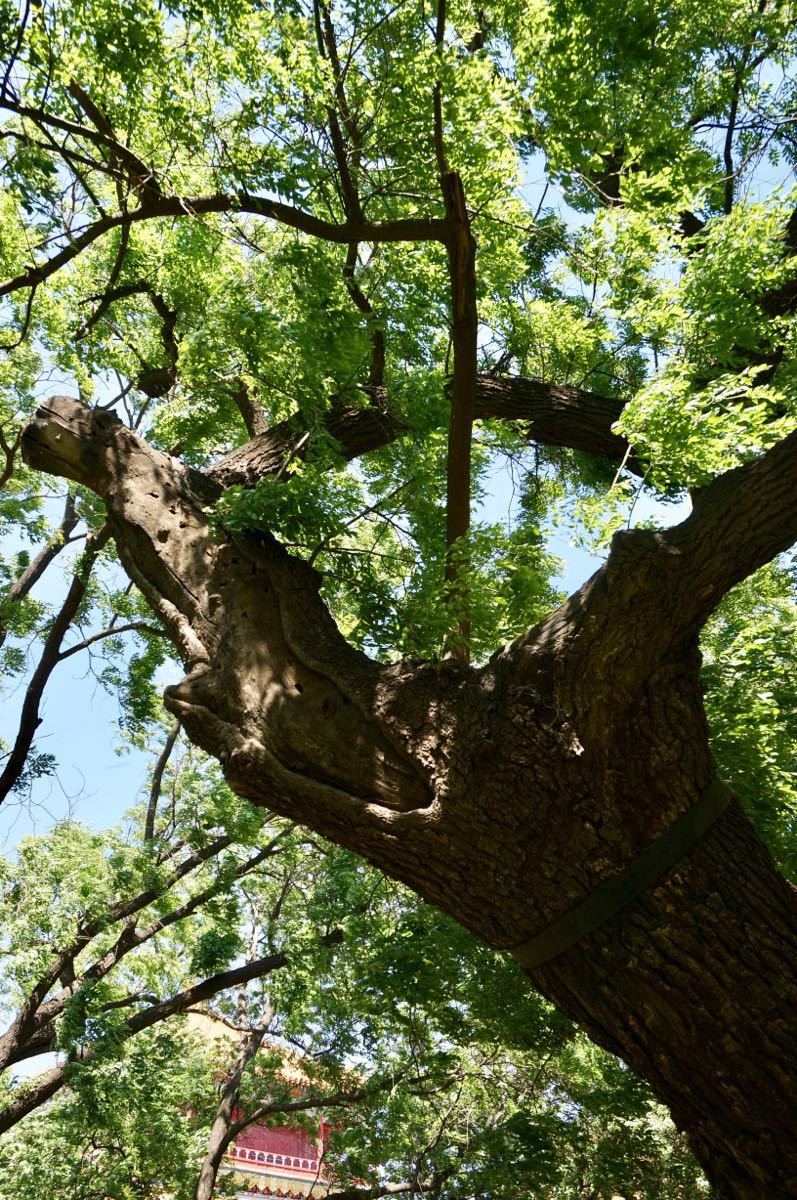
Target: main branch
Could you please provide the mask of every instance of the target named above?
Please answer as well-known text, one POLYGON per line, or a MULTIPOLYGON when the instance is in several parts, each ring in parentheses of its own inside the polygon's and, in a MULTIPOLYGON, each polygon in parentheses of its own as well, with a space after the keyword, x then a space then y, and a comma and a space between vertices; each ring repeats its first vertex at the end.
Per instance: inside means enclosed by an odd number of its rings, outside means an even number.
MULTIPOLYGON (((519 424, 531 442, 585 451, 625 465, 628 470, 641 476, 643 470, 624 439, 611 431, 622 411, 623 402, 570 386, 559 386, 524 377, 505 378, 482 375, 476 377, 473 416, 474 420, 503 420, 519 424)), ((303 458, 312 447, 312 439, 307 439, 308 425, 299 411, 220 459, 206 474, 221 488, 236 484, 252 487, 263 477, 282 471, 289 456, 303 458)), ((339 454, 347 461, 389 444, 409 432, 407 425, 390 411, 389 396, 385 391, 382 402, 364 407, 340 405, 328 408, 322 419, 321 431, 334 440, 339 454)))
MULTIPOLYGON (((122 560, 181 649, 189 675, 166 692, 166 702, 192 740, 217 757, 233 790, 355 850, 444 910, 490 946, 520 947, 626 871, 696 805, 715 777, 700 687, 697 635, 700 622, 724 590, 797 535, 795 436, 706 489, 689 521, 666 534, 635 530, 617 537, 606 565, 564 605, 477 671, 456 662, 376 664, 346 644, 319 598, 317 575, 267 537, 234 537, 210 527, 205 511, 207 480, 138 439, 110 416, 59 397, 48 401, 23 438, 23 454, 32 465, 77 479, 103 496, 122 560)), ((797 902, 734 801, 673 866, 577 942, 532 970, 534 983, 650 1082, 689 1136, 721 1200, 748 1200, 797 1194, 797 1082, 785 1065, 797 1041, 797 902)))
POLYGON ((37 286, 65 266, 98 239, 113 229, 167 217, 175 218, 216 213, 246 213, 261 216, 314 237, 342 245, 359 243, 444 241, 446 225, 440 220, 424 217, 403 218, 394 220, 350 222, 339 224, 321 219, 302 209, 277 201, 240 192, 236 195, 220 194, 190 197, 153 194, 137 208, 102 216, 90 224, 79 234, 71 235, 67 245, 42 263, 30 266, 20 274, 0 284, 0 297, 28 287, 37 286))

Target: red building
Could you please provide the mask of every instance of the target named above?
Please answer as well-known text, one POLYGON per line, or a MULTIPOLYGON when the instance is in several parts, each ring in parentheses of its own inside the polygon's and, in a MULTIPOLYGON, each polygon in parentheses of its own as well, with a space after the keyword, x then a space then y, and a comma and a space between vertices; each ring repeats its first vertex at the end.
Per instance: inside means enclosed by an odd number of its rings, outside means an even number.
MULTIPOLYGON (((242 1131, 228 1149, 222 1170, 227 1177, 234 1176, 237 1195, 273 1197, 289 1200, 305 1200, 309 1197, 326 1195, 330 1182, 323 1169, 324 1152, 332 1126, 321 1116, 313 1133, 301 1127, 271 1127, 253 1124, 242 1131)), ((226 1025, 209 1014, 194 1011, 188 1014, 188 1026, 206 1045, 231 1057, 237 1049, 237 1039, 226 1025)), ((285 1052, 280 1073, 295 1095, 300 1096, 310 1082, 298 1064, 285 1052)))
POLYGON ((244 1130, 229 1148, 224 1169, 240 1179, 240 1193, 299 1200, 315 1194, 322 1195, 326 1192, 328 1183, 323 1172, 323 1154, 331 1126, 321 1118, 315 1137, 303 1129, 286 1127, 278 1128, 253 1125, 244 1130))

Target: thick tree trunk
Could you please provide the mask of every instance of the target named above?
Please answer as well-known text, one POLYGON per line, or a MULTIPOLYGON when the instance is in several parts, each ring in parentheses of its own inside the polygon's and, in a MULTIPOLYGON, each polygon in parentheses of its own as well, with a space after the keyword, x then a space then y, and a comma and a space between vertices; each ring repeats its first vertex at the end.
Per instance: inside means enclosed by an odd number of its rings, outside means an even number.
MULTIPOLYGON (((725 589, 794 538, 793 519, 773 518, 773 503, 792 513, 782 472, 797 470, 791 441, 707 491, 694 518, 664 536, 638 531, 619 536, 606 566, 560 609, 477 670, 455 663, 380 666, 348 646, 318 596, 319 577, 268 537, 229 537, 208 527, 201 479, 175 460, 153 450, 110 417, 59 397, 41 410, 22 443, 29 463, 83 481, 104 497, 121 558, 175 639, 189 670, 184 682, 167 690, 166 702, 191 739, 218 758, 233 789, 357 851, 447 913, 492 947, 517 948, 622 871, 696 803, 714 777, 699 684, 698 628, 725 589), (741 532, 728 518, 728 492, 741 508, 741 532)), ((646 891, 578 943, 529 973, 534 984, 649 1081, 686 1131, 721 1200, 797 1196, 797 972, 797 903, 734 801, 696 844, 646 891)))
POLYGON ((795 1027, 797 931, 792 890, 774 873, 770 859, 735 804, 670 874, 613 921, 531 976, 536 984, 600 1043, 632 1066, 670 1108, 676 1124, 687 1131, 693 1149, 721 1198, 797 1196, 797 1112, 794 1105, 797 1034, 795 1027))

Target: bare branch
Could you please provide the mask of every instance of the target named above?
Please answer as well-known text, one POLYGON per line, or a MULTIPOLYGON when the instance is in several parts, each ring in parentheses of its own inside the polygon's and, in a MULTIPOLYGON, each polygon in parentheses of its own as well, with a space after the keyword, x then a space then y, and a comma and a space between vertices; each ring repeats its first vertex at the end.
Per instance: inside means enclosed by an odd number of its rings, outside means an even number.
POLYGON ((155 637, 167 637, 168 635, 160 628, 144 621, 136 621, 117 626, 112 625, 82 640, 78 643, 61 652, 58 656, 58 662, 63 661, 102 640, 129 632, 145 633, 155 637))
MULTIPOLYGON (((335 98, 354 148, 353 162, 356 167, 358 161, 359 137, 356 125, 348 107, 333 26, 324 0, 316 0, 316 19, 318 43, 321 54, 329 58, 335 84, 335 98)), ((363 216, 356 179, 352 175, 348 153, 336 108, 330 104, 327 108, 330 136, 338 169, 343 203, 347 219, 357 221, 363 220, 363 216)))
POLYGON ((175 721, 156 761, 151 782, 148 806, 144 826, 144 839, 149 841, 154 835, 154 827, 158 801, 159 801, 164 771, 175 746, 181 726, 179 721, 175 721))
POLYGON ((234 197, 222 194, 194 197, 152 195, 137 209, 103 216, 90 224, 83 232, 71 238, 69 244, 44 262, 30 267, 19 275, 0 284, 0 297, 39 284, 53 275, 104 234, 117 227, 165 217, 181 217, 220 213, 246 213, 267 218, 314 237, 340 244, 363 242, 443 241, 445 234, 445 224, 435 218, 417 217, 383 221, 361 221, 338 224, 321 219, 306 211, 281 202, 242 193, 234 197))
MULTIPOLYGON (((623 402, 581 389, 554 385, 523 377, 497 378, 482 375, 477 378, 474 417, 481 420, 504 420, 523 423, 530 441, 546 445, 566 447, 600 455, 618 463, 626 459, 627 470, 642 476, 643 469, 623 438, 612 432, 612 427, 622 414, 623 402)), ((239 484, 254 486, 258 479, 278 473, 304 425, 303 417, 298 413, 220 459, 207 473, 208 478, 223 487, 239 484)), ((388 444, 409 432, 408 427, 389 411, 386 393, 380 404, 363 408, 331 407, 324 416, 322 427, 326 435, 333 438, 342 457, 348 461, 388 444)), ((304 457, 308 448, 307 442, 295 457, 304 457)))
POLYGON ((7 93, 11 74, 20 52, 30 14, 30 0, 25 0, 25 4, 20 22, 16 43, 14 48, 8 59, 0 88, 0 99, 4 99, 7 93))
MULTIPOLYGON (((8 590, 0 606, 0 647, 4 642, 8 632, 3 623, 3 613, 28 594, 50 564, 64 548, 79 519, 76 509, 74 496, 70 491, 66 497, 64 511, 60 525, 8 590)), ((0 432, 0 444, 3 436, 0 432)))
POLYGON ((449 643, 449 654, 466 662, 469 658, 470 623, 467 613, 467 598, 460 576, 468 561, 461 544, 470 527, 471 470, 471 447, 477 384, 477 345, 478 321, 476 297, 475 240, 472 236, 461 177, 455 172, 447 172, 440 177, 447 215, 449 269, 451 292, 451 340, 454 354, 447 456, 447 505, 446 509, 447 549, 445 573, 455 624, 454 636, 449 643))
MULTIPOLYGON (((0 345, 0 350, 7 352, 13 351, 22 345, 27 335, 31 323, 33 308, 37 288, 37 284, 31 287, 26 303, 25 312, 21 329, 17 338, 12 342, 0 345)), ((5 475, 1 482, 7 481, 5 475)))
POLYGON ((121 163, 129 174, 133 182, 149 195, 160 195, 160 189, 151 170, 126 146, 118 140, 109 123, 102 115, 82 87, 73 80, 68 89, 95 125, 93 128, 35 107, 20 103, 6 96, 0 99, 0 107, 32 121, 39 127, 48 126, 80 139, 86 140, 104 150, 121 163))
POLYGON ((348 248, 346 262, 343 269, 344 280, 350 296, 357 308, 368 320, 371 327, 371 339, 372 347, 370 368, 365 388, 376 389, 384 387, 385 355, 385 342, 383 332, 374 322, 374 310, 370 301, 358 284, 355 273, 359 247, 353 242, 348 248))
POLYGON ((54 668, 60 660, 60 650, 63 639, 78 610, 87 589, 90 573, 97 556, 110 538, 110 529, 107 524, 88 538, 86 547, 78 563, 64 602, 44 641, 40 657, 26 690, 16 739, 0 778, 0 804, 19 781, 37 729, 40 724, 39 707, 45 687, 54 668))
POLYGON ((264 1102, 253 1111, 232 1124, 230 1131, 230 1140, 251 1125, 273 1115, 302 1112, 318 1108, 330 1109, 340 1107, 347 1107, 360 1102, 372 1095, 393 1088, 397 1082, 397 1076, 391 1076, 383 1080, 370 1082, 362 1087, 330 1094, 320 1093, 304 1096, 300 1099, 289 1101, 281 1100, 264 1102))
POLYGON ((82 340, 106 313, 113 300, 113 290, 122 269, 129 241, 130 229, 128 225, 124 225, 121 230, 120 241, 114 263, 109 276, 105 291, 97 307, 75 335, 76 340, 82 340))

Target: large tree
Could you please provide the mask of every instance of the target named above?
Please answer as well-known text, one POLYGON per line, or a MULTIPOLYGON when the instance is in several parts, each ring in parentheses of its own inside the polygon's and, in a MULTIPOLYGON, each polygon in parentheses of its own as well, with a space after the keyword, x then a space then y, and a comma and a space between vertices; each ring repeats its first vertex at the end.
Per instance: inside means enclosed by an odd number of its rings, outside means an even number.
MULTIPOLYGON (((767 192, 768 173, 789 166, 794 149, 794 12, 788 3, 689 5, 544 3, 420 8, 417 4, 104 3, 0 8, 7 59, 2 81, 3 137, 13 150, 2 200, 9 399, 23 413, 34 395, 38 353, 76 382, 81 398, 49 395, 20 436, 25 462, 96 493, 108 514, 85 555, 113 537, 121 561, 179 652, 188 674, 164 696, 191 739, 217 758, 232 789, 358 852, 495 947, 512 951, 538 989, 647 1079, 683 1129, 720 1197, 792 1196, 797 1189, 795 899, 736 799, 717 778, 702 695, 698 637, 726 592, 792 545, 797 533, 793 363, 795 222, 786 192, 767 192), (692 514, 674 528, 621 528, 600 571, 557 607, 541 533, 555 495, 626 489, 641 478, 667 496, 691 489, 692 514), (471 522, 474 499, 502 454, 527 472, 513 533, 471 522), (536 175, 568 202, 553 212, 536 175)), ((17 447, 11 426, 2 443, 11 475, 17 447)))

